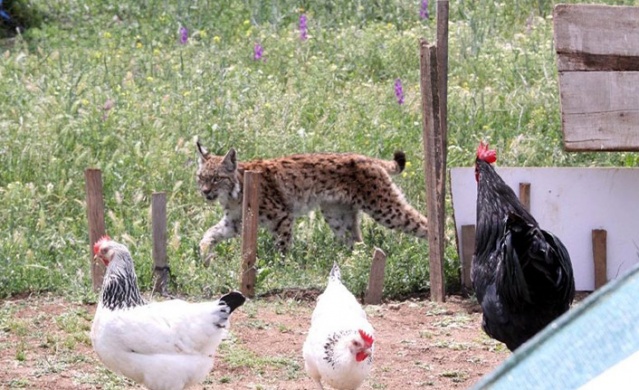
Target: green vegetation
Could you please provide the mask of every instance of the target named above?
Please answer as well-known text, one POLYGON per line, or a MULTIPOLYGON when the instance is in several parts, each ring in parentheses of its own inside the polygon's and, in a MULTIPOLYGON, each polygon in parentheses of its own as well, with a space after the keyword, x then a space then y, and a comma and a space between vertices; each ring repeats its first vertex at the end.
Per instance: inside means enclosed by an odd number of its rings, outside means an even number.
MULTIPOLYGON (((397 182, 413 205, 425 211, 418 61, 418 38, 434 41, 434 19, 419 20, 419 0, 383 0, 370 3, 345 1, 122 0, 117 2, 81 1, 42 2, 19 0, 20 9, 32 10, 36 22, 9 41, 0 41, 0 260, 0 298, 26 292, 53 291, 92 301, 83 171, 90 166, 102 169, 108 234, 130 246, 143 289, 151 286, 151 256, 150 201, 153 191, 167 191, 169 256, 175 289, 181 293, 208 296, 237 286, 241 244, 239 238, 216 247, 217 260, 207 269, 201 263, 197 246, 204 231, 221 217, 219 207, 206 204, 195 187, 196 138, 215 152, 223 153, 232 145, 243 159, 316 151, 352 151, 390 159, 395 149, 405 149, 411 165, 397 182), (297 23, 301 13, 307 14, 309 39, 301 41, 297 23), (405 103, 399 106, 392 90, 396 78, 403 80, 405 103), (180 25, 189 29, 188 43, 180 44, 178 32, 180 25), (261 61, 252 57, 257 42, 265 49, 261 61)), ((507 166, 637 166, 637 154, 568 154, 562 148, 555 57, 552 45, 552 2, 544 0, 464 1, 450 1, 449 166, 470 166, 478 140, 487 139, 500 153, 500 164, 507 166)), ((363 221, 364 242, 351 253, 338 246, 322 220, 313 215, 298 222, 292 253, 281 259, 267 234, 259 237, 259 294, 276 288, 322 286, 334 259, 341 262, 346 282, 357 294, 363 292, 374 245, 388 254, 386 296, 398 297, 428 289, 428 243, 363 221)), ((452 219, 447 230, 446 277, 453 288, 459 274, 452 219)))

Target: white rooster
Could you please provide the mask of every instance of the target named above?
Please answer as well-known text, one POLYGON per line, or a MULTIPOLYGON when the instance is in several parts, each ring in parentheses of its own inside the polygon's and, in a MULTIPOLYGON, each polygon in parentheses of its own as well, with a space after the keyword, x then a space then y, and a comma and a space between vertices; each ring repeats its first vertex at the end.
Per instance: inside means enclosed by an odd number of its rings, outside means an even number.
POLYGON ((334 262, 325 291, 319 296, 311 320, 311 326, 303 347, 303 354, 306 370, 309 375, 316 383, 319 389, 323 389, 322 381, 335 389, 344 390, 356 390, 369 375, 371 371, 374 339, 374 329, 367 319, 366 313, 351 292, 342 284, 339 266, 334 262))
POLYGON ((232 292, 213 302, 191 303, 180 300, 146 303, 140 293, 131 255, 127 247, 105 236, 94 244, 94 255, 107 266, 102 288, 101 297, 91 328, 91 338, 94 349, 101 361, 110 369, 154 390, 181 390, 197 384, 204 380, 213 367, 215 351, 227 332, 231 313, 245 302, 245 297, 240 292, 232 292))

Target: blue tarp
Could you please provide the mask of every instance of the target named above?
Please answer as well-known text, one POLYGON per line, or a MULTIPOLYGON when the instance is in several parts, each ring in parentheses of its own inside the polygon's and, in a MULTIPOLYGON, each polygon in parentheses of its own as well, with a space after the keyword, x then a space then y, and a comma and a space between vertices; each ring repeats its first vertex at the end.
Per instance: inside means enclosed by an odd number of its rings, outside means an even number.
MULTIPOLYGON (((552 323, 521 347, 493 372, 486 375, 473 389, 536 390, 559 390, 578 389, 639 350, 639 266, 635 266, 632 270, 621 277, 608 283, 552 323)), ((639 366, 635 366, 633 373, 627 372, 629 388, 638 388, 639 366)), ((606 382, 607 377, 602 376, 597 383, 606 382)), ((627 370, 616 370, 616 377, 627 370)), ((598 388, 620 388, 614 386, 598 388)))

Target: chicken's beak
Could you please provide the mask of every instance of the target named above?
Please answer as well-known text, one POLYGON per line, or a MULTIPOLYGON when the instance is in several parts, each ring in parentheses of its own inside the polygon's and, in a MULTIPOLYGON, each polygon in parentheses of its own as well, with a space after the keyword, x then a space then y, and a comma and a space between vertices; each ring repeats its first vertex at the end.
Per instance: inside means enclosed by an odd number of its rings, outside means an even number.
POLYGON ((98 254, 96 254, 95 256, 94 254, 93 260, 94 262, 98 262, 104 264, 102 265, 108 266, 108 261, 107 261, 102 257, 98 254))

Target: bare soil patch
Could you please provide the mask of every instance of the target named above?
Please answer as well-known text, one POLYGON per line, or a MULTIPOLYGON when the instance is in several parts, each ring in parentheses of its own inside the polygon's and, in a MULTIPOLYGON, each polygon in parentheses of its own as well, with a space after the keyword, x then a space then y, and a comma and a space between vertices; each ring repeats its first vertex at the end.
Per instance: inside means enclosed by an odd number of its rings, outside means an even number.
MULTIPOLYGON (((445 389, 468 388, 510 355, 503 345, 487 337, 480 328, 481 316, 476 303, 454 296, 449 296, 446 303, 438 304, 417 299, 365 307, 376 330, 376 345, 373 373, 362 389, 445 389)), ((102 366, 91 348, 89 330, 96 306, 70 302, 60 297, 39 296, 5 301, 0 304, 0 388, 79 389, 131 389, 140 387, 111 373, 102 366)), ((233 315, 231 336, 220 347, 215 368, 200 389, 316 389, 305 373, 301 352, 314 305, 313 294, 306 294, 301 301, 285 294, 250 301, 233 315)))

